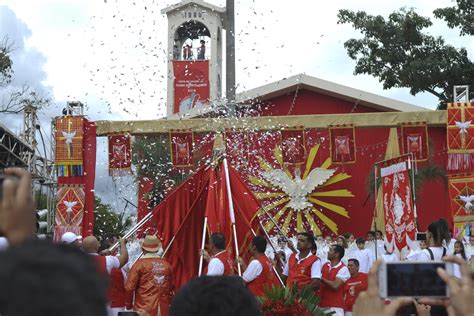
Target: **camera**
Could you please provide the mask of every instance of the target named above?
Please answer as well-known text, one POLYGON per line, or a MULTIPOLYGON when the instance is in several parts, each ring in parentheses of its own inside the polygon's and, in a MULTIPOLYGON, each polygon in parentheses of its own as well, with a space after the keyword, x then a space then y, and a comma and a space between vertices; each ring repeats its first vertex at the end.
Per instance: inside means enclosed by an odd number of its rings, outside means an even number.
POLYGON ((393 298, 405 296, 417 298, 427 297, 434 298, 444 298, 448 297, 448 289, 446 284, 439 276, 436 269, 440 267, 446 270, 448 274, 453 274, 453 264, 440 261, 414 262, 405 261, 403 262, 387 262, 382 264, 379 269, 378 273, 379 289, 379 293, 382 298, 393 298))
POLYGON ((416 233, 416 241, 426 241, 427 239, 427 234, 425 233, 416 233))

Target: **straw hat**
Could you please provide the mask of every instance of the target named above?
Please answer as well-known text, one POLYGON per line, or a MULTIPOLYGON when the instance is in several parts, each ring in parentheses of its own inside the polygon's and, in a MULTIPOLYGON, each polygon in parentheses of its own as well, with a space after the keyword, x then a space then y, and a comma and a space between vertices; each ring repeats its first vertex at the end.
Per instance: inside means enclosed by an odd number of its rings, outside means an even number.
POLYGON ((154 235, 146 235, 141 248, 149 252, 156 252, 159 250, 160 246, 160 242, 158 238, 154 235))

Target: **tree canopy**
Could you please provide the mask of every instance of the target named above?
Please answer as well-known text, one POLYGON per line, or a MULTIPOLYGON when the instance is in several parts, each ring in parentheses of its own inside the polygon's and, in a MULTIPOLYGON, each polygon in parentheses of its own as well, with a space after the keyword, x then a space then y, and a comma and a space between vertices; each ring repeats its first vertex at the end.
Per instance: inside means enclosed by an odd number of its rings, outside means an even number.
POLYGON ((13 72, 12 67, 12 61, 10 57, 11 48, 11 44, 8 38, 9 37, 5 37, 0 44, 0 87, 2 87, 10 83, 11 81, 12 76, 13 72))
MULTIPOLYGON (((363 11, 354 12, 347 10, 340 10, 338 14, 338 24, 349 23, 363 34, 363 38, 347 40, 344 45, 350 58, 356 61, 354 74, 368 74, 378 78, 383 84, 383 89, 398 88, 409 88, 412 95, 422 92, 428 92, 436 96, 439 101, 438 109, 446 108, 446 102, 453 102, 453 89, 455 85, 471 85, 474 77, 474 63, 469 59, 467 50, 463 48, 457 48, 447 44, 441 36, 431 36, 425 29, 433 25, 431 20, 416 13, 414 9, 403 8, 398 11, 391 13, 386 20, 383 16, 372 16, 363 11)), ((469 0, 457 0, 457 6, 446 8, 441 8, 434 11, 435 17, 445 20, 449 28, 460 28, 460 36, 472 36, 474 28, 473 2, 469 0)), ((471 90, 471 97, 474 95, 471 90)))
POLYGON ((113 210, 111 206, 103 202, 99 197, 95 196, 94 201, 94 235, 100 240, 104 240, 111 237, 122 237, 130 227, 132 223, 131 217, 125 217, 125 213, 118 213, 113 210))

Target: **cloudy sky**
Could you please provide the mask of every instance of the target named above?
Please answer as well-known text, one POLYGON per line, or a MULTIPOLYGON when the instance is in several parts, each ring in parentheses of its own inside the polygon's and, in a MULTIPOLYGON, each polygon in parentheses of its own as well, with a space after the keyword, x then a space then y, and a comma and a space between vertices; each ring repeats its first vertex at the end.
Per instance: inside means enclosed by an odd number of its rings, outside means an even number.
MULTIPOLYGON (((49 117, 59 115, 67 100, 79 100, 86 104, 86 115, 93 120, 102 119, 149 119, 165 116, 166 76, 167 20, 160 10, 179 1, 161 0, 132 0, 128 1, 108 0, 0 0, 0 39, 7 35, 14 44, 13 58, 15 75, 14 86, 20 86, 26 82, 50 95, 56 103, 41 114, 44 126, 49 125, 49 117)), ((348 38, 360 36, 348 25, 338 25, 336 16, 339 9, 364 10, 371 14, 386 15, 402 7, 415 7, 420 14, 430 17, 434 8, 452 6, 453 0, 395 0, 391 1, 369 0, 334 0, 325 2, 310 0, 298 0, 292 1, 236 0, 236 81, 241 91, 302 73, 428 108, 436 108, 437 99, 428 94, 410 95, 408 89, 384 90, 376 78, 353 75, 354 62, 347 56, 343 44, 348 38)), ((116 199, 122 189, 132 200, 134 195, 125 179, 111 180, 106 174, 106 139, 98 140, 97 194, 110 202, 116 199), (118 194, 105 194, 112 185, 118 194)), ((444 36, 446 41, 458 47, 463 46, 474 53, 474 43, 457 36, 457 31, 447 29, 443 23, 436 20, 429 33, 444 36)), ((20 131, 20 118, 8 119, 10 128, 20 131)), ((211 4, 225 6, 225 0, 211 0, 211 4)), ((2 122, 8 122, 2 115, 2 122)))

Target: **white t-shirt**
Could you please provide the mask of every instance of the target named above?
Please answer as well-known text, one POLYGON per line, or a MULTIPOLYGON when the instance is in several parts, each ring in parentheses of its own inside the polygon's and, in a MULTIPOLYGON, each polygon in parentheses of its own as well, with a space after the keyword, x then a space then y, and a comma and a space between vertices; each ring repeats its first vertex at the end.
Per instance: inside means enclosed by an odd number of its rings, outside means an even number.
MULTIPOLYGON (((345 266, 343 266, 338 272, 336 276, 336 277, 344 282, 346 282, 351 276, 349 271, 347 267, 345 266)), ((338 268, 342 263, 343 265, 342 261, 335 265, 336 266, 331 267, 330 263, 327 263, 325 264, 329 266, 329 271, 331 271, 333 269, 338 268)))
POLYGON ((373 264, 374 260, 372 252, 368 249, 357 249, 354 253, 354 258, 358 260, 359 262, 359 272, 368 273, 368 272, 373 264))
POLYGON ((382 260, 385 262, 398 262, 399 260, 398 256, 396 254, 392 253, 390 254, 385 254, 382 256, 382 260))
MULTIPOLYGON (((312 264, 311 269, 311 279, 317 278, 321 279, 321 270, 322 266, 320 258, 312 264)), ((289 274, 289 260, 288 260, 285 265, 283 272, 283 275, 288 276, 289 274)), ((301 259, 299 258, 300 254, 296 254, 295 256, 298 263, 299 263, 307 258, 313 254, 310 251, 306 257, 301 259)))
MULTIPOLYGON (((118 268, 120 267, 120 263, 119 259, 115 256, 105 256, 106 260, 106 269, 108 274, 110 274, 112 269, 114 268, 118 268)), ((98 254, 94 253, 90 253, 90 255, 93 255, 98 256, 98 254)))
MULTIPOLYGON (((438 261, 442 259, 444 250, 446 248, 440 247, 429 247, 433 253, 434 260, 438 261)), ((427 249, 423 249, 418 255, 417 261, 432 261, 429 251, 427 249)), ((447 252, 446 250, 446 254, 447 256, 447 252)))
POLYGON ((247 268, 244 272, 242 276, 243 280, 248 283, 254 280, 260 275, 263 270, 263 268, 260 262, 259 261, 254 259, 250 263, 247 268))
POLYGON ((224 274, 225 267, 221 260, 214 257, 221 253, 225 251, 225 250, 216 254, 210 261, 208 265, 207 275, 210 276, 220 276, 224 274))

